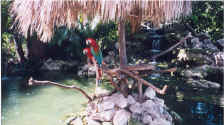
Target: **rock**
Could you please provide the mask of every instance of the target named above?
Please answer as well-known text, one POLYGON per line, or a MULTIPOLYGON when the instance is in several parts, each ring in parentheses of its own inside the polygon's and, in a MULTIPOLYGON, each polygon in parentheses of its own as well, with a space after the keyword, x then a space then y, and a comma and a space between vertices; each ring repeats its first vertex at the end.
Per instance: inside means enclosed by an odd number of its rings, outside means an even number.
POLYGON ((144 93, 144 97, 150 99, 151 99, 155 98, 156 94, 154 90, 150 87, 148 87, 144 93))
POLYGON ((224 48, 224 38, 222 39, 217 40, 217 43, 224 48))
POLYGON ((153 100, 154 103, 159 104, 161 104, 159 105, 163 107, 164 105, 164 100, 157 97, 156 96, 153 100))
POLYGON ((194 38, 191 40, 192 48, 198 49, 202 49, 202 45, 203 46, 201 42, 200 43, 199 38, 194 38))
POLYGON ((87 125, 101 125, 100 122, 90 119, 92 118, 87 117, 86 119, 87 123, 87 125))
POLYGON ((223 66, 224 64, 224 52, 218 52, 213 54, 215 61, 215 65, 219 66, 223 66))
POLYGON ((128 121, 130 120, 131 114, 132 113, 125 111, 127 110, 122 109, 118 111, 117 111, 113 119, 113 125, 128 125, 128 121))
POLYGON ((134 113, 131 114, 132 119, 139 121, 141 120, 142 114, 134 113))
POLYGON ((165 110, 164 109, 163 115, 164 119, 165 119, 170 122, 174 121, 173 120, 172 116, 165 110))
POLYGON ((104 101, 100 104, 98 106, 98 111, 100 112, 113 109, 115 106, 115 104, 111 101, 107 100, 109 101, 104 101))
POLYGON ((145 124, 150 124, 152 121, 152 117, 150 115, 147 115, 143 116, 142 122, 145 124))
POLYGON ((102 125, 112 125, 112 122, 103 122, 102 125))
POLYGON ((198 71, 200 72, 198 72, 194 70, 185 70, 183 73, 185 77, 190 78, 203 78, 203 76, 202 72, 198 71))
POLYGON ((77 118, 70 123, 70 125, 83 125, 82 119, 79 117, 77 118))
POLYGON ((130 95, 129 94, 127 100, 129 105, 135 104, 136 102, 134 98, 130 95))
POLYGON ((138 102, 134 104, 132 104, 129 108, 129 109, 132 113, 141 114, 143 110, 143 109, 140 103, 138 102))
POLYGON ((203 45, 203 49, 209 49, 213 50, 218 51, 218 48, 212 43, 210 39, 206 39, 202 42, 205 43, 203 45))
POLYGON ((158 119, 160 118, 153 120, 151 124, 152 125, 172 125, 172 123, 163 119, 158 119))
POLYGON ((89 103, 87 106, 86 110, 87 114, 90 114, 98 112, 97 111, 97 104, 95 103, 89 103))
POLYGON ((52 60, 51 58, 47 60, 46 60, 43 65, 40 69, 42 70, 53 71, 67 71, 73 69, 78 65, 78 62, 74 61, 70 61, 56 60, 52 60))
POLYGON ((205 80, 197 80, 189 79, 186 83, 190 84, 195 87, 199 88, 203 88, 207 89, 210 88, 219 89, 221 85, 215 82, 213 82, 205 80))
POLYGON ((90 116, 91 119, 104 122, 112 121, 113 118, 115 114, 115 110, 113 109, 111 110, 105 111, 97 113, 95 113, 90 116))
POLYGON ((128 100, 120 93, 116 93, 112 95, 111 97, 111 101, 113 101, 117 107, 118 106, 120 108, 126 108, 128 105, 128 100))
POLYGON ((146 109, 151 108, 156 104, 151 100, 146 100, 142 105, 143 108, 146 109))

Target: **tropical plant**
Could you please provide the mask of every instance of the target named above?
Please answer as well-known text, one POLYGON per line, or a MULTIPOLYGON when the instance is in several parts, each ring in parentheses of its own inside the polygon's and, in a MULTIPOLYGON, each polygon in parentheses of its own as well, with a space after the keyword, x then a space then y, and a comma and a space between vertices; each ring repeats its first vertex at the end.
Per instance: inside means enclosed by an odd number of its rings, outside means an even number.
POLYGON ((223 38, 223 33, 224 29, 223 25, 224 19, 223 21, 224 5, 222 1, 194 1, 192 5, 192 15, 187 18, 188 19, 183 20, 183 22, 188 23, 192 26, 192 27, 197 33, 204 32, 208 33, 211 36, 212 40, 215 40, 223 38))

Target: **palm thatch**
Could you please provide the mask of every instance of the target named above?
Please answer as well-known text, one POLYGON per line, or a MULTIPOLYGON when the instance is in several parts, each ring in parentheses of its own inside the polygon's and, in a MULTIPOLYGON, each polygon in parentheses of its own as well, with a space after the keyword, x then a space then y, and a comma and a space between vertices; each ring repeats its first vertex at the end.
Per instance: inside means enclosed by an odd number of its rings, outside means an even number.
POLYGON ((148 20, 152 21, 156 25, 163 23, 169 22, 177 19, 180 17, 188 15, 191 11, 191 2, 189 1, 177 0, 173 1, 165 0, 152 0, 154 1, 146 0, 34 0, 30 1, 22 0, 13 0, 10 11, 15 20, 14 27, 17 27, 20 32, 26 37, 30 34, 37 32, 37 36, 43 41, 49 41, 54 33, 55 26, 66 26, 69 28, 76 26, 76 23, 80 15, 83 15, 84 19, 92 19, 97 16, 101 21, 105 22, 110 20, 119 21, 128 21, 132 26, 132 30, 135 31, 143 20, 148 20))

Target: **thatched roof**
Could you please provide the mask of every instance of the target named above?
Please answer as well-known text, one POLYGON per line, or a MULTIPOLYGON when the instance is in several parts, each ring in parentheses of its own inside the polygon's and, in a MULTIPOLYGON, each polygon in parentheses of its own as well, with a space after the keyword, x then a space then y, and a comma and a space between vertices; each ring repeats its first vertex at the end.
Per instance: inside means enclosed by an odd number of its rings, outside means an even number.
POLYGON ((175 20, 182 16, 188 15, 191 11, 191 2, 178 0, 173 1, 165 0, 151 0, 153 1, 145 0, 33 0, 29 1, 25 0, 14 0, 11 6, 11 13, 15 20, 15 25, 21 33, 25 36, 37 32, 38 37, 43 41, 49 41, 54 33, 55 26, 60 26, 65 25, 70 28, 76 25, 79 15, 82 14, 85 19, 91 19, 96 16, 100 18, 103 21, 113 20, 117 21, 122 20, 130 22, 134 31, 139 25, 141 21, 145 20, 149 20, 156 24, 163 23, 175 20))

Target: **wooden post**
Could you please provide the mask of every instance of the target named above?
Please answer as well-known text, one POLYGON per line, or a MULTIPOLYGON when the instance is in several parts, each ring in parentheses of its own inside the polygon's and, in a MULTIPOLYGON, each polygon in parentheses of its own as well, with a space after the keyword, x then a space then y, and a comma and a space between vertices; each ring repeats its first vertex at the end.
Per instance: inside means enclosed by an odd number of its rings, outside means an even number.
POLYGON ((123 68, 127 63, 126 47, 125 30, 125 23, 124 21, 120 21, 118 27, 119 35, 118 33, 119 37, 119 52, 120 64, 120 68, 123 68))
POLYGON ((143 93, 141 80, 140 82, 138 79, 138 88, 140 101, 142 101, 143 97, 143 93))

